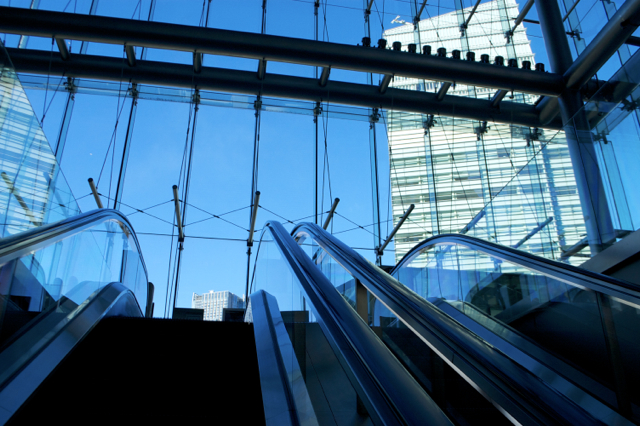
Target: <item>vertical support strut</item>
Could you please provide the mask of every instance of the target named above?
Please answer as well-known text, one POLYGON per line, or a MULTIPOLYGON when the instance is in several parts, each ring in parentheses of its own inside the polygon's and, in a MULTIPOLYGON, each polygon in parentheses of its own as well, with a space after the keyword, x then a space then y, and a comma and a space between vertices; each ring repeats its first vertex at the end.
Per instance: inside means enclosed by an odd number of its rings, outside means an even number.
MULTIPOLYGON (((249 234, 247 241, 247 273, 246 288, 245 295, 249 295, 250 278, 249 280, 250 268, 251 249, 253 246, 253 237, 258 210, 259 205, 260 193, 259 191, 256 191, 253 200, 254 204, 252 205, 251 214, 249 234)), ((247 307, 245 303, 245 311, 247 307)))
POLYGON ((136 83, 132 83, 130 94, 132 98, 131 102, 131 106, 127 129, 124 143, 121 163, 114 201, 113 208, 117 210, 120 210, 126 172, 131 144, 138 102, 138 92, 136 83))
MULTIPOLYGON (((372 194, 374 233, 374 247, 380 247, 382 241, 381 238, 380 210, 379 195, 378 168, 377 151, 377 144, 375 124, 379 119, 379 114, 377 108, 374 108, 370 117, 370 126, 369 130, 370 142, 371 168, 372 194)), ((377 263, 379 267, 381 264, 381 256, 377 256, 377 263)))
MULTIPOLYGON (((131 147, 133 131, 138 103, 138 92, 136 83, 132 83, 131 89, 129 91, 132 100, 125 140, 123 148, 121 164, 114 203, 114 209, 119 210, 121 205, 129 154, 131 147)), ((127 56, 129 61, 135 63, 135 51, 133 46, 128 46, 127 56)), ((155 0, 152 0, 150 4, 148 19, 148 21, 151 21, 155 10, 155 0)), ((148 50, 143 47, 140 54, 141 58, 145 60, 148 50)))
MULTIPOLYGON (((189 146, 189 150, 186 174, 185 182, 183 187, 182 196, 183 206, 182 211, 181 226, 178 228, 184 229, 186 223, 188 199, 190 186, 195 140, 195 136, 197 124, 197 117, 199 109, 199 101, 200 99, 199 92, 196 88, 193 98, 194 110, 193 119, 191 125, 191 140, 189 146)), ((178 255, 176 266, 174 290, 174 296, 172 308, 172 316, 175 309, 177 301, 177 296, 179 288, 180 273, 181 259, 183 250, 184 236, 184 230, 182 233, 182 241, 179 240, 178 255)), ((176 220, 180 220, 179 216, 176 220)))
MULTIPOLYGON (((377 108, 373 108, 370 113, 369 139, 370 145, 371 177, 372 185, 372 199, 373 221, 374 247, 379 247, 381 243, 380 209, 379 200, 378 171, 376 130, 375 123, 379 121, 380 115, 377 108)), ((369 1, 364 13, 365 27, 365 37, 370 39, 370 14, 373 1, 369 1)), ((369 72, 369 83, 373 86, 373 74, 369 72)), ((381 260, 379 257, 377 261, 381 260)))
MULTIPOLYGON (((583 104, 580 93, 576 91, 566 90, 559 98, 560 109, 579 196, 584 218, 589 244, 592 256, 598 253, 615 239, 611 216, 604 188, 604 184, 597 160, 594 143, 586 116, 583 109, 583 104)), ((552 71, 558 73, 563 73, 570 67, 572 60, 558 4, 555 0, 539 0, 535 3, 552 71)))
MULTIPOLYGON (((318 144, 319 132, 318 114, 320 106, 320 102, 317 102, 314 112, 315 134, 315 179, 314 200, 315 224, 319 224, 318 211, 318 144)), ((314 5, 314 25, 315 39, 317 42, 319 37, 318 33, 319 23, 318 16, 319 0, 315 0, 314 5)), ((315 75, 316 81, 318 78, 318 67, 315 67, 315 75)))
MULTIPOLYGON (((67 82, 66 87, 68 94, 58 137, 55 144, 52 148, 58 164, 61 164, 63 154, 66 142, 69 127, 75 102, 75 94, 77 83, 76 79, 70 77, 67 82)), ((99 0, 92 0, 89 12, 89 15, 95 15, 97 11, 99 0)), ((81 54, 85 54, 88 48, 88 42, 82 41, 79 53, 81 54)), ((37 1, 39 4, 39 0, 34 0, 32 4, 37 1)))
MULTIPOLYGON (((253 226, 255 226, 255 222, 260 193, 257 189, 258 185, 259 151, 261 116, 261 110, 262 104, 261 95, 259 94, 254 102, 255 116, 254 141, 252 177, 251 197, 250 204, 252 207, 250 219, 250 235, 247 241, 247 260, 246 283, 246 290, 245 297, 249 297, 250 272, 251 254, 251 250, 253 243, 253 226)), ((267 0, 263 0, 262 5, 262 15, 261 34, 264 34, 266 30, 266 24, 267 0)), ((246 311, 247 304, 244 305, 246 311)))

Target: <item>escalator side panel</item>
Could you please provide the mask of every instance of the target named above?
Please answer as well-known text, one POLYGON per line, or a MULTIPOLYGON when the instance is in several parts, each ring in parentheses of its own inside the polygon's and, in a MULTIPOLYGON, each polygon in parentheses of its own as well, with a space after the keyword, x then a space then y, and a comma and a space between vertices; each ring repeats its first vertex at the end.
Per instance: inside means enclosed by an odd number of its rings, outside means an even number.
POLYGON ((4 424, 24 403, 36 389, 56 367, 93 328, 102 318, 111 315, 142 316, 142 313, 132 293, 119 283, 112 283, 97 292, 79 307, 72 301, 67 298, 68 308, 63 304, 40 317, 37 322, 24 333, 14 340, 0 354, 0 364, 3 368, 0 374, 0 424, 4 424))

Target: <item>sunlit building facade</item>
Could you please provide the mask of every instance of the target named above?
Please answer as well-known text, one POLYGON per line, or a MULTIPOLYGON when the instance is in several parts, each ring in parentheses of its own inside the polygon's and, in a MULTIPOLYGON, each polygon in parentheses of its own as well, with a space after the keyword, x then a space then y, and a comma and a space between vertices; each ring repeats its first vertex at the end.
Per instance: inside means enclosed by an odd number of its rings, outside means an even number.
MULTIPOLYGON (((431 236, 446 233, 464 233, 547 257, 560 259, 567 248, 581 240, 585 233, 580 204, 570 159, 563 132, 458 118, 389 111, 387 120, 393 211, 396 222, 411 203, 417 207, 395 237, 396 261, 420 241, 431 236)), ((431 54, 444 54, 443 47, 450 58, 456 49, 462 60, 469 60, 466 52, 473 52, 476 60, 496 61, 495 57, 503 57, 504 64, 521 67, 535 69, 535 58, 524 28, 521 24, 505 44, 505 36, 519 12, 515 0, 498 0, 481 4, 465 29, 463 24, 471 12, 471 8, 421 20, 415 27, 411 22, 384 32, 388 45, 401 41, 403 51, 413 42, 419 55, 425 46, 431 46, 431 54)), ((441 82, 400 77, 390 84, 395 88, 436 93, 443 88, 441 82)), ((453 84, 448 90, 447 95, 492 99, 496 89, 453 84)), ((508 93, 507 97, 519 102, 534 103, 538 97, 520 93, 508 93)))
POLYGON ((204 321, 223 321, 223 310, 226 308, 244 308, 244 298, 236 295, 228 291, 211 291, 200 295, 193 293, 192 300, 192 308, 199 309, 204 309, 204 321))

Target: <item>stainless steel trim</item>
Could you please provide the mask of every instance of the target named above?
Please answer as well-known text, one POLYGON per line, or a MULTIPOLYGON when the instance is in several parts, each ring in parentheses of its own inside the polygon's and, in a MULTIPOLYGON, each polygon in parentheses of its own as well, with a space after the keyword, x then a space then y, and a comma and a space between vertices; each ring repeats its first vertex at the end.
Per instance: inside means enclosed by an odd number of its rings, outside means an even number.
POLYGON ((441 410, 339 293, 283 227, 278 222, 268 222, 263 229, 263 238, 265 232, 269 232, 295 276, 300 280, 301 287, 324 333, 365 406, 374 424, 424 424, 451 425, 450 421, 441 410))
POLYGON ((286 425, 301 425, 316 426, 318 422, 298 363, 275 297, 262 290, 258 290, 250 296, 251 312, 255 338, 266 424, 275 426, 286 425))

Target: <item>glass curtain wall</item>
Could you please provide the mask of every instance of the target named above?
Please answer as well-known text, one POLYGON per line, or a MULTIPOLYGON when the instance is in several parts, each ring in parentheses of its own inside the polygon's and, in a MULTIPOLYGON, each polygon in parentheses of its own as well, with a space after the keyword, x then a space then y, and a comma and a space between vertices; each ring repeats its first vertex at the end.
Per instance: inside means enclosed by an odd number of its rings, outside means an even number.
MULTIPOLYGON (((415 244, 433 235, 460 232, 521 249, 545 257, 560 258, 564 250, 580 241, 585 233, 572 169, 563 133, 553 130, 463 119, 455 117, 429 116, 391 111, 388 115, 388 132, 391 164, 392 198, 395 221, 399 218, 410 203, 416 204, 416 210, 396 236, 396 260, 400 259, 415 244)), ((476 61, 488 54, 490 62, 516 60, 518 67, 535 68, 535 61, 525 29, 521 24, 509 39, 504 36, 519 13, 518 6, 513 0, 496 0, 479 5, 465 30, 461 26, 469 17, 472 8, 462 9, 420 21, 415 26, 408 24, 384 32, 388 42, 415 43, 421 53, 426 49, 450 56, 452 51, 459 50, 462 58, 467 58, 467 52, 474 52, 476 61)), ((442 88, 443 82, 398 78, 391 84, 396 88, 437 92, 442 88)), ((446 95, 482 98, 492 98, 495 89, 453 84, 446 95)), ((509 93, 502 102, 521 102, 533 104, 538 97, 520 93, 509 93)))
POLYGON ((60 169, 53 153, 3 45, 0 42, 0 181, 0 236, 4 237, 79 214, 79 207, 60 169))

